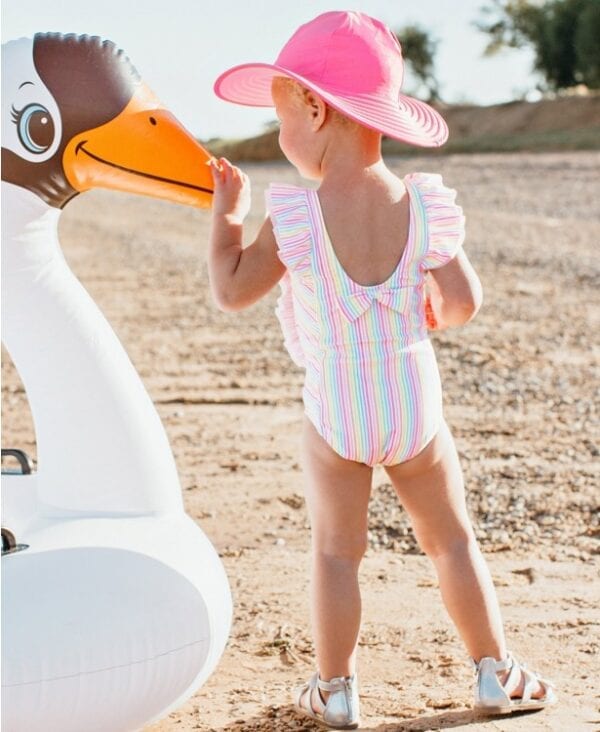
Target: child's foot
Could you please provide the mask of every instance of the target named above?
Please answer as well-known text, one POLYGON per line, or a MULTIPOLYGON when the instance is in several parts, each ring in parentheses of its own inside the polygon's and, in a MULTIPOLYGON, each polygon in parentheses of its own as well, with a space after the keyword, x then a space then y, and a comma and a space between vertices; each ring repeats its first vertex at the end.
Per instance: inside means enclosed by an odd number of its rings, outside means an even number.
POLYGON ((327 682, 322 681, 317 672, 307 683, 295 689, 294 698, 295 705, 298 710, 314 719, 335 729, 355 729, 359 724, 359 705, 356 674, 350 677, 336 677, 327 682), (327 694, 327 700, 322 697, 321 690, 327 694))
POLYGON ((556 703, 557 699, 551 684, 534 672, 527 669, 525 664, 521 664, 509 654, 504 661, 497 661, 493 658, 489 657, 482 658, 475 666, 477 677, 475 691, 475 709, 489 714, 506 714, 514 711, 537 710, 556 703))

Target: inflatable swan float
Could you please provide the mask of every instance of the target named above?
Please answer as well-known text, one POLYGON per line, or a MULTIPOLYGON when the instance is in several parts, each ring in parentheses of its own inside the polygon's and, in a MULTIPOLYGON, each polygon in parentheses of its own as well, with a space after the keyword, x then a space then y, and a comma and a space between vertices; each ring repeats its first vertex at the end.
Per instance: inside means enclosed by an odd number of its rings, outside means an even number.
POLYGON ((142 83, 126 56, 110 42, 87 36, 37 34, 35 38, 9 42, 2 47, 2 336, 26 388, 36 430, 39 471, 26 475, 3 475, 3 542, 8 550, 2 558, 2 729, 6 732, 127 732, 163 716, 199 688, 216 666, 228 638, 232 609, 228 583, 219 557, 205 535, 184 512, 176 466, 161 421, 127 355, 106 320, 70 270, 60 250, 56 229, 62 208, 77 194, 97 186, 137 192, 197 206, 210 205, 212 182, 205 152, 142 83))

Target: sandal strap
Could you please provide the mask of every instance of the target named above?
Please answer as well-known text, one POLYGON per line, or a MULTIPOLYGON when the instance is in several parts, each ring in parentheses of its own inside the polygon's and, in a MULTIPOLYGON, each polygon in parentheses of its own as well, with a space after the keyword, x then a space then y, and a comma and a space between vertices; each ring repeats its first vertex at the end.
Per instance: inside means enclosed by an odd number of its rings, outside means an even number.
POLYGON ((538 685, 539 680, 535 673, 533 673, 523 666, 521 668, 524 680, 524 686, 523 690, 522 699, 523 703, 527 703, 531 700, 534 691, 538 685))
POLYGON ((359 703, 356 685, 356 674, 349 677, 335 677, 326 682, 320 679, 317 671, 307 682, 296 688, 294 696, 296 708, 318 721, 330 725, 335 728, 353 728, 358 725, 359 703), (326 703, 323 699, 320 690, 331 692, 326 703))
POLYGON ((525 663, 521 663, 513 658, 513 665, 510 673, 504 685, 504 689, 515 689, 520 681, 520 675, 522 674, 524 683, 522 696, 520 697, 523 703, 527 703, 533 700, 533 694, 538 684, 541 686, 546 693, 555 685, 543 678, 536 672, 529 669, 525 663))
POLYGON ((512 663, 509 674, 502 686, 510 698, 513 690, 517 688, 521 680, 522 666, 516 659, 511 659, 512 663))
MULTIPOLYGON (((510 669, 512 670, 517 664, 511 653, 507 651, 507 658, 499 660, 494 659, 496 672, 504 671, 510 669)), ((475 672, 478 673, 480 666, 480 662, 475 661, 475 659, 471 658, 471 662, 475 672)))
POLYGON ((317 684, 319 689, 325 691, 332 693, 333 692, 339 691, 345 688, 347 682, 351 682, 354 680, 354 676, 348 677, 335 677, 331 679, 327 682, 319 678, 317 673, 317 684))
POLYGON ((317 671, 300 689, 297 698, 297 702, 298 706, 304 709, 313 715, 318 714, 322 714, 325 705, 318 690, 319 682, 320 680, 317 671), (316 708, 315 701, 319 704, 316 708), (316 690, 316 700, 314 693, 316 690))

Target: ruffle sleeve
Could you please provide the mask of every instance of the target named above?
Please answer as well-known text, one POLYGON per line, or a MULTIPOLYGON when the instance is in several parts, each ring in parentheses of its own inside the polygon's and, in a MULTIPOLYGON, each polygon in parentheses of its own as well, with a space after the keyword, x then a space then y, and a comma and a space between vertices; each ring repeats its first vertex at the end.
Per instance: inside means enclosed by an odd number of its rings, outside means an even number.
POLYGON ((440 175, 436 174, 417 173, 411 176, 411 180, 418 188, 425 216, 425 222, 427 234, 425 238, 426 247, 420 262, 422 270, 436 269, 443 266, 455 257, 465 238, 465 218, 461 207, 455 203, 456 191, 445 186, 440 175))
POLYGON ((293 361, 300 367, 305 367, 306 363, 304 353, 300 339, 294 303, 292 275, 310 271, 311 234, 310 225, 310 214, 305 191, 294 186, 272 185, 266 192, 266 205, 272 224, 278 247, 278 256, 287 269, 280 282, 281 292, 275 311, 284 335, 284 344, 293 361))
POLYGON ((295 364, 301 367, 305 367, 305 363, 304 352, 300 341, 298 328, 294 309, 292 287, 290 275, 287 271, 280 281, 281 293, 276 306, 275 313, 281 327, 284 338, 284 345, 295 364))
POLYGON ((293 186, 280 184, 270 186, 266 193, 266 206, 272 222, 274 233, 278 246, 278 256, 290 272, 297 272, 310 267, 311 235, 309 205, 306 190, 293 186))

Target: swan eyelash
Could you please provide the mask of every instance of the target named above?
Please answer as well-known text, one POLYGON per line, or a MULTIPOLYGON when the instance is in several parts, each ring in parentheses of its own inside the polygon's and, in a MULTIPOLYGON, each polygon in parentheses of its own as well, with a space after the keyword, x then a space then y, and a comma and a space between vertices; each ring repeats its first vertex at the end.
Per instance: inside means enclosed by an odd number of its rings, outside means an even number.
POLYGON ((23 110, 17 110, 15 106, 11 104, 11 117, 13 124, 17 124, 18 121, 21 114, 23 110))

